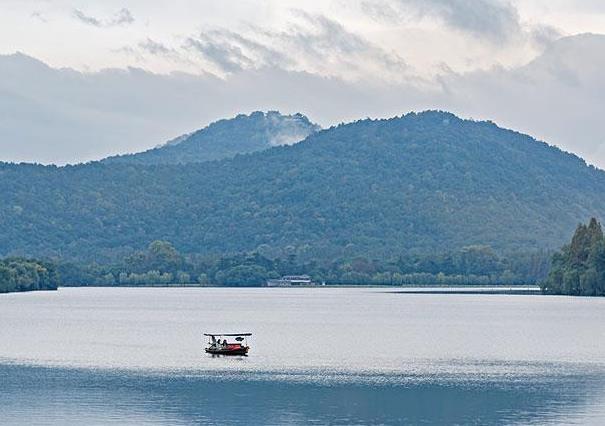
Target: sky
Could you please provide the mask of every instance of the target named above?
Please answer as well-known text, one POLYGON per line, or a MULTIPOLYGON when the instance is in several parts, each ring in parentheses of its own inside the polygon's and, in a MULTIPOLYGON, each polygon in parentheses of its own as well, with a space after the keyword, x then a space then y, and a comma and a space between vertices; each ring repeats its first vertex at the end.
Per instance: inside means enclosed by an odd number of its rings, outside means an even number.
POLYGON ((301 112, 324 127, 361 118, 383 118, 429 109, 447 110, 466 118, 493 121, 502 126, 523 132, 585 158, 587 162, 605 169, 605 72, 605 1, 599 0, 309 0, 303 2, 288 0, 179 0, 165 1, 121 0, 0 0, 0 160, 64 164, 96 160, 112 154, 142 151, 222 118, 258 110, 277 110, 287 113, 301 112))

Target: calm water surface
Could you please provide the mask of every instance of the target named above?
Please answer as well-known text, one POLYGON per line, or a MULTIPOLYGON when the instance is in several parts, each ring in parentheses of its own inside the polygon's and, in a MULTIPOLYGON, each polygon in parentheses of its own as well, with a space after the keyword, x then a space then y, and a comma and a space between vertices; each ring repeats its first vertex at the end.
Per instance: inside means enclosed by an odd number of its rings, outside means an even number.
POLYGON ((0 295, 0 419, 2 424, 397 424, 605 424, 605 299, 503 295, 393 294, 382 289, 320 288, 294 289, 144 288, 138 289, 84 288, 45 293, 0 295), (243 358, 212 357, 203 353, 202 332, 252 332, 250 356, 243 358))

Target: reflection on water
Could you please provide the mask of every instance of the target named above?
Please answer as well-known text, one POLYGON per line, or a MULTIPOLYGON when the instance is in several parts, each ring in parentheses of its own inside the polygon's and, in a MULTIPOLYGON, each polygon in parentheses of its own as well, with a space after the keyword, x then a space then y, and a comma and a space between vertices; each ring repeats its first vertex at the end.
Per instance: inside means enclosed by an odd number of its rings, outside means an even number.
POLYGON ((2 402, 0 413, 4 424, 244 424, 496 424, 602 424, 604 418, 603 401, 598 399, 605 388, 603 374, 577 374, 561 377, 544 376, 500 381, 428 380, 382 384, 370 383, 364 380, 348 380, 341 383, 335 377, 331 384, 276 378, 268 374, 259 376, 254 373, 223 379, 215 371, 208 374, 148 374, 141 372, 120 372, 5 365, 0 367, 0 398, 2 402))
POLYGON ((217 289, 106 289, 84 288, 47 293, 0 295, 0 424, 269 424, 306 423, 329 424, 605 424, 605 299, 529 296, 391 294, 379 289, 217 289), (249 358, 215 358, 203 353, 202 332, 253 332, 249 358))

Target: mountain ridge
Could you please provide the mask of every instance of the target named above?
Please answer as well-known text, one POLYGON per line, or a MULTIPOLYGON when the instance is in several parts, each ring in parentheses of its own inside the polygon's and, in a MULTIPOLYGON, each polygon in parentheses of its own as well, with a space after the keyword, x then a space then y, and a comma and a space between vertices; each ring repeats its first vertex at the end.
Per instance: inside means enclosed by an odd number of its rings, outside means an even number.
POLYGON ((581 158, 517 132, 500 128, 491 122, 463 120, 450 113, 431 111, 378 120, 361 120, 316 132, 295 145, 281 146, 228 159, 182 165, 147 165, 94 163, 65 167, 1 165, 0 180, 4 185, 0 210, 0 253, 41 255, 104 261, 129 253, 158 239, 169 240, 182 252, 216 254, 264 249, 279 254, 294 251, 301 256, 328 258, 359 255, 382 257, 396 253, 419 253, 444 252, 472 245, 488 245, 501 252, 555 248, 564 242, 577 223, 589 216, 603 217, 605 206, 605 172, 586 164, 581 158), (34 188, 33 194, 23 188, 34 188))

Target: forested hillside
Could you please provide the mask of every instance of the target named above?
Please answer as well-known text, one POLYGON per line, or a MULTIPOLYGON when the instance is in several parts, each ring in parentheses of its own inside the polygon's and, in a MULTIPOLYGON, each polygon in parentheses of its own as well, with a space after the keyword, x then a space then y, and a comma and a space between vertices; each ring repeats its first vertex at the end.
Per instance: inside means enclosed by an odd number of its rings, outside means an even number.
POLYGON ((249 115, 240 114, 236 118, 219 120, 202 129, 175 139, 162 146, 140 153, 111 157, 103 161, 107 163, 150 164, 179 164, 192 163, 233 157, 238 154, 248 153, 264 150, 274 146, 285 145, 298 142, 320 129, 318 125, 310 122, 307 117, 301 114, 283 115, 275 111, 270 111, 266 113, 257 111, 249 115))
POLYGON ((500 128, 492 123, 462 120, 449 113, 429 112, 382 120, 364 120, 321 131, 294 145, 277 147, 227 160, 181 165, 89 164, 63 167, 4 164, 0 165, 0 254, 50 256, 103 263, 122 258, 158 239, 170 241, 181 253, 220 254, 258 251, 270 258, 283 257, 294 252, 300 259, 375 258, 446 253, 474 245, 489 246, 498 253, 559 247, 578 223, 591 216, 602 217, 605 210, 605 173, 585 164, 580 158, 518 133, 500 128))

